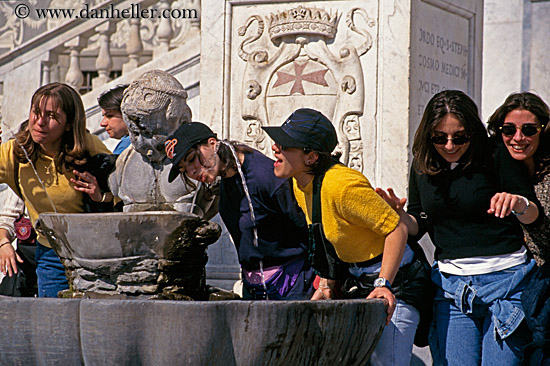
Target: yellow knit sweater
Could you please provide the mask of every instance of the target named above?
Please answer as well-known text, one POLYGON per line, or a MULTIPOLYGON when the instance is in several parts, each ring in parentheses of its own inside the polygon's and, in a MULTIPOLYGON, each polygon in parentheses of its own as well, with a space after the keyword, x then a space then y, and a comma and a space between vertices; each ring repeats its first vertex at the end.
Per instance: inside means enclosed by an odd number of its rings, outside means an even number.
MULTIPOLYGON (((72 171, 61 173, 56 170, 52 157, 40 154, 35 164, 38 175, 45 185, 46 191, 53 202, 58 213, 83 213, 83 193, 75 190, 70 180, 74 175, 72 171)), ((28 163, 19 165, 19 173, 20 189, 32 223, 35 227, 39 213, 54 212, 52 205, 36 176, 31 165, 28 163)), ((0 182, 7 183, 13 191, 17 192, 14 174, 14 157, 13 152, 15 141, 12 139, 0 146, 0 182)), ((88 144, 92 156, 99 153, 111 153, 95 135, 87 134, 88 144)), ((39 234, 37 239, 42 245, 50 247, 46 238, 39 234)))
MULTIPOLYGON (((359 172, 340 164, 336 164, 326 172, 321 189, 321 200, 322 222, 326 238, 332 243, 339 258, 344 261, 350 263, 361 262, 374 258, 382 253, 386 236, 394 230, 399 221, 399 216, 374 190, 366 177, 359 172)), ((299 205, 305 213, 308 224, 312 223, 312 206, 313 180, 305 187, 300 187, 294 179, 294 192, 299 205)))

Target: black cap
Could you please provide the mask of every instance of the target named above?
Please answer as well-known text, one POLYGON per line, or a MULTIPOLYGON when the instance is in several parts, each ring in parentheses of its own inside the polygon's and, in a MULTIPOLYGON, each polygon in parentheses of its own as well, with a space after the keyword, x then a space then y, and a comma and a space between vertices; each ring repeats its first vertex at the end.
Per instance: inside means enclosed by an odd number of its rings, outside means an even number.
POLYGON ((307 148, 315 151, 331 153, 337 145, 337 136, 335 128, 329 119, 320 112, 312 109, 302 108, 292 113, 280 127, 272 126, 261 127, 276 143, 286 147, 301 148, 307 148))
POLYGON ((170 183, 179 175, 180 171, 177 165, 190 149, 201 142, 212 137, 216 139, 216 134, 206 125, 200 122, 189 122, 181 125, 172 135, 168 137, 165 143, 165 149, 167 157, 171 160, 172 166, 169 175, 168 180, 170 183))

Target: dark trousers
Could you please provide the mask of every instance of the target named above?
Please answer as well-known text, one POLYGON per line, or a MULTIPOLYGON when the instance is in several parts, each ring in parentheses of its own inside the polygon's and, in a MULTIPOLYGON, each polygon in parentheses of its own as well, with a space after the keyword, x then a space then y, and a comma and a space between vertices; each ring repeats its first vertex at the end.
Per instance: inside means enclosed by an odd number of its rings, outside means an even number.
POLYGON ((24 263, 17 262, 17 266, 18 272, 11 277, 6 275, 0 284, 0 295, 18 297, 33 297, 37 296, 38 290, 37 286, 36 263, 35 257, 36 245, 32 243, 26 244, 18 243, 18 247, 16 253, 20 256, 24 263))

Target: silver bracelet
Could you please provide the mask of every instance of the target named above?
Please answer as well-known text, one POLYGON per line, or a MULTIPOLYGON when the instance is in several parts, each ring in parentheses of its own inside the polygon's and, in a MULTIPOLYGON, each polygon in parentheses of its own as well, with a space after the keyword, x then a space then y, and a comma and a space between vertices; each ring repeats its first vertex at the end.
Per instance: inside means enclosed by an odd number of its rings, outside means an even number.
POLYGON ((520 212, 518 212, 513 209, 512 208, 512 213, 516 216, 520 216, 524 214, 528 209, 530 206, 530 201, 526 198, 522 196, 520 196, 521 200, 522 198, 525 204, 525 208, 520 212))

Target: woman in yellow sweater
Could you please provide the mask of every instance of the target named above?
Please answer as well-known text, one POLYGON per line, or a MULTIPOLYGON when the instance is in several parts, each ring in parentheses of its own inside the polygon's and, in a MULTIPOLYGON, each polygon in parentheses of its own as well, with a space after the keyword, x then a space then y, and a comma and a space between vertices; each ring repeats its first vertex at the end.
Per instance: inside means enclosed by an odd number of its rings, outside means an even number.
MULTIPOLYGON (((412 262, 414 255, 406 243, 408 233, 398 214, 376 193, 365 176, 355 170, 334 162, 331 154, 337 144, 337 136, 333 124, 320 112, 310 109, 298 109, 279 127, 262 127, 275 143, 272 148, 276 159, 274 166, 275 175, 280 178, 293 178, 293 187, 297 202, 305 213, 308 224, 316 221, 315 216, 314 191, 321 176, 320 197, 322 232, 334 249, 338 259, 350 265, 349 273, 358 278, 367 273, 376 279, 372 282, 372 289, 367 298, 382 298, 388 300, 387 325, 371 359, 371 365, 390 364, 400 365, 409 364, 414 336, 419 320, 419 312, 412 306, 394 297, 391 286, 400 267, 412 262)), ((319 287, 312 299, 334 298, 336 281, 323 277, 324 273, 313 265, 321 277, 319 287)))
MULTIPOLYGON (((66 84, 53 83, 40 87, 32 96, 28 125, 16 134, 15 138, 1 145, 0 150, 0 182, 6 183, 23 199, 34 227, 40 213, 48 212, 71 213, 84 213, 83 195, 88 194, 96 200, 101 196, 95 178, 86 172, 81 173, 77 171, 91 157, 99 153, 111 154, 100 140, 86 131, 85 111, 80 97, 76 91, 66 84)), ((63 266, 43 235, 39 235, 36 254, 39 297, 56 297, 58 292, 68 288, 63 266)))

